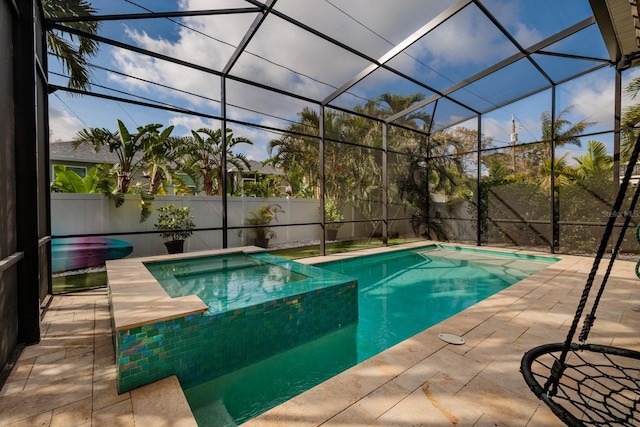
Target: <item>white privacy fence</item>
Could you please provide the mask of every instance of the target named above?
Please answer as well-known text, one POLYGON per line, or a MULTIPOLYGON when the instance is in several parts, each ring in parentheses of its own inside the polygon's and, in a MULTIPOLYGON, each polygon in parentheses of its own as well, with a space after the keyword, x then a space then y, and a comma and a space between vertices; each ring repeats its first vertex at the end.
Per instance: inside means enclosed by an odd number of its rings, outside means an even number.
MULTIPOLYGON (((155 231, 154 225, 157 219, 156 208, 170 204, 178 206, 191 206, 191 214, 198 229, 222 228, 222 197, 214 196, 156 196, 153 203, 154 213, 144 222, 139 222, 140 215, 139 200, 136 196, 127 195, 124 204, 116 209, 114 202, 104 196, 95 194, 51 193, 52 236, 128 233, 155 231)), ((320 201, 316 199, 307 199, 235 197, 228 197, 228 246, 235 247, 254 244, 252 231, 232 228, 245 226, 245 218, 250 217, 249 212, 257 210, 266 203, 277 204, 284 210, 272 224, 275 235, 270 241, 270 245, 306 241, 319 241, 322 228, 318 225, 294 225, 320 222, 320 201), (277 224, 288 224, 281 227, 277 224)), ((166 253, 162 238, 157 234, 126 234, 114 237, 131 243, 134 249, 131 256, 146 256, 166 253)), ((191 251, 222 248, 223 235, 221 230, 204 230, 195 232, 185 243, 185 251, 191 251)), ((348 224, 340 228, 340 239, 352 236, 366 228, 365 224, 348 224)), ((352 217, 349 212, 345 212, 345 221, 352 217)))

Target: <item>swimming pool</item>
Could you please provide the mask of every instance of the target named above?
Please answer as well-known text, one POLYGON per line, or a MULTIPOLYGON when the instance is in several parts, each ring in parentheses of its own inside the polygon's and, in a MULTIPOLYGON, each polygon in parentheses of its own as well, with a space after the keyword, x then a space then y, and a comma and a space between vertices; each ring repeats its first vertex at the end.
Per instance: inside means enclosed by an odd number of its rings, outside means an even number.
POLYGON ((359 283, 358 299, 359 317, 357 325, 352 325, 213 380, 184 390, 186 397, 199 424, 209 426, 234 426, 248 420, 294 396, 496 293, 557 261, 553 258, 510 254, 499 252, 435 245, 415 249, 403 250, 315 265, 326 270, 356 277, 359 283))

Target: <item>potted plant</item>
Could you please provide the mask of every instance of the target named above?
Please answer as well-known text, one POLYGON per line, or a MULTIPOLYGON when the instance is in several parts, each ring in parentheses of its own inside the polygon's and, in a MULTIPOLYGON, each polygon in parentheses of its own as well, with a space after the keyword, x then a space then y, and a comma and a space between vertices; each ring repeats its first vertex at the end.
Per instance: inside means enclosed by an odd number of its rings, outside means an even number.
POLYGON ((156 230, 163 232, 159 235, 166 240, 165 244, 169 254, 184 252, 184 240, 188 238, 192 235, 195 224, 190 215, 190 206, 181 207, 177 207, 172 204, 157 208, 158 216, 157 224, 154 224, 156 230))
POLYGON ((328 198, 325 201, 325 216, 326 240, 333 241, 337 239, 338 230, 343 224, 339 223, 345 218, 339 209, 335 200, 328 198))
POLYGON ((277 213, 285 213, 280 206, 276 204, 267 204, 262 206, 257 210, 248 212, 249 217, 245 219, 246 223, 247 224, 252 226, 252 230, 255 236, 254 241, 254 245, 263 248, 267 248, 269 240, 276 237, 276 236, 272 229, 268 226, 273 219, 277 220, 277 213))

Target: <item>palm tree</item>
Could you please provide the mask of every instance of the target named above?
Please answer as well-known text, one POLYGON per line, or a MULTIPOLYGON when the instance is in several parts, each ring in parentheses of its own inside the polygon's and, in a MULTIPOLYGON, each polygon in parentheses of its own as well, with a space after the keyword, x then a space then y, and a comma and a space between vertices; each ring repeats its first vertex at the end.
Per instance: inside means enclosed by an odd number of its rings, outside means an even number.
MULTIPOLYGON (((299 121, 289 125, 286 133, 282 136, 269 142, 268 148, 270 157, 266 162, 281 169, 289 171, 295 168, 301 172, 294 177, 302 182, 290 182, 290 186, 302 188, 309 187, 319 188, 320 168, 319 162, 320 116, 315 110, 305 107, 299 114, 299 121)), ((332 142, 347 140, 346 132, 353 127, 347 126, 347 122, 344 114, 332 111, 326 111, 324 123, 325 135, 327 142, 325 146, 325 168, 326 172, 325 191, 329 196, 335 196, 339 191, 337 182, 341 180, 342 166, 339 162, 344 159, 343 153, 339 152, 345 145, 332 142)))
POLYGON ((411 221, 415 234, 426 235, 433 232, 438 239, 447 239, 446 233, 430 216, 433 193, 439 193, 451 196, 452 202, 471 197, 463 182, 463 166, 460 156, 447 155, 461 150, 465 143, 458 139, 455 133, 440 132, 427 139, 420 139, 416 146, 408 148, 409 160, 404 174, 398 174, 398 180, 397 184, 401 198, 406 206, 412 208, 411 221))
MULTIPOLYGON (((568 153, 566 153, 561 156, 555 158, 553 163, 554 181, 556 188, 568 185, 571 181, 571 179, 574 175, 574 170, 567 162, 568 153)), ((542 179, 542 186, 547 189, 549 189, 551 185, 551 176, 552 166, 550 158, 545 158, 540 169, 540 175, 542 179)))
MULTIPOLYGON (((576 107, 572 105, 560 111, 555 120, 555 125, 552 134, 552 126, 551 115, 548 111, 544 111, 541 115, 542 131, 542 141, 550 141, 555 140, 556 147, 562 147, 569 144, 581 147, 580 135, 583 135, 588 127, 595 125, 598 122, 591 122, 584 119, 574 124, 564 117, 568 114, 576 107)), ((547 148, 547 154, 550 155, 550 144, 547 148)))
MULTIPOLYGON (((325 147, 325 192, 327 196, 336 199, 344 192, 346 183, 354 184, 354 176, 346 176, 355 171, 352 167, 363 169, 363 175, 365 169, 371 167, 370 156, 362 156, 361 150, 356 150, 344 144, 336 144, 332 141, 344 141, 378 148, 382 141, 382 127, 379 122, 357 115, 351 115, 327 109, 324 119, 324 130, 327 143, 325 147), (353 162, 347 165, 351 159, 353 162)), ((305 107, 299 114, 299 121, 290 125, 283 137, 271 141, 269 145, 270 163, 287 171, 295 166, 304 171, 304 182, 318 184, 319 172, 319 143, 320 115, 314 110, 305 107)), ((384 93, 361 106, 356 106, 354 110, 366 116, 378 118, 385 118, 404 110, 425 98, 423 93, 417 93, 406 96, 388 93, 384 93)), ((415 146, 418 142, 415 133, 401 128, 391 127, 389 132, 393 141, 397 141, 394 148, 415 146)), ((414 112, 397 121, 404 126, 419 127, 418 120, 427 124, 430 120, 430 116, 420 112, 414 112)), ((362 182, 367 189, 370 185, 356 179, 355 182, 362 182)))
MULTIPOLYGON (((224 173, 222 157, 223 153, 222 134, 221 129, 200 128, 196 131, 191 130, 192 136, 185 137, 182 141, 182 152, 184 157, 182 168, 186 173, 192 176, 198 176, 202 178, 205 192, 208 196, 214 195, 214 190, 217 195, 223 195, 222 178, 224 173)), ((239 170, 250 169, 250 165, 246 157, 240 153, 236 154, 231 150, 239 144, 254 144, 250 140, 244 137, 234 137, 231 129, 227 129, 226 139, 227 163, 233 165, 239 170)))
POLYGON ((267 163, 285 170, 290 170, 293 166, 297 166, 303 171, 305 178, 308 182, 315 182, 318 178, 318 156, 320 119, 317 112, 305 106, 302 111, 297 115, 301 118, 296 122, 291 123, 284 134, 280 138, 269 141, 268 148, 269 157, 267 163))
MULTIPOLYGON (((66 38, 61 31, 49 29, 47 33, 47 42, 52 54, 60 60, 63 66, 69 74, 68 87, 76 89, 86 90, 90 88, 89 77, 90 73, 87 58, 97 55, 98 43, 86 37, 78 36, 77 43, 74 35, 68 33, 66 38)), ((54 20, 57 18, 93 15, 96 11, 89 2, 82 0, 44 0, 42 4, 46 19, 54 20)), ((99 23, 95 21, 66 22, 62 25, 91 34, 97 34, 99 23)))
POLYGON ((552 141, 555 141, 555 148, 563 147, 567 145, 574 145, 581 148, 580 136, 584 134, 587 128, 596 124, 595 122, 588 121, 584 119, 574 124, 565 117, 576 107, 572 105, 561 111, 556 117, 554 124, 553 133, 551 114, 547 111, 541 112, 541 119, 542 143, 530 146, 516 147, 518 159, 518 174, 523 177, 534 179, 541 174, 541 168, 547 167, 552 165, 546 160, 551 157, 552 141))
MULTIPOLYGON (((418 92, 405 96, 398 94, 387 93, 380 94, 374 101, 380 106, 376 117, 386 118, 392 116, 405 110, 417 103, 425 99, 425 94, 418 92)), ((422 112, 418 109, 395 121, 395 123, 410 127, 419 128, 427 127, 431 121, 431 115, 422 112)))
POLYGON ((622 138, 621 151, 621 160, 626 163, 630 157, 637 137, 638 137, 638 130, 636 127, 640 122, 640 103, 624 108, 624 111, 621 123, 621 134, 622 138))
MULTIPOLYGON (((347 201, 353 206, 366 218, 377 218, 381 216, 383 200, 382 163, 380 151, 367 147, 378 148, 382 146, 382 123, 371 118, 383 119, 405 110, 416 103, 424 99, 424 94, 418 93, 407 96, 385 93, 353 109, 359 114, 349 114, 329 109, 324 112, 324 118, 315 110, 304 108, 299 114, 299 121, 291 124, 283 136, 270 142, 269 147, 270 158, 268 162, 284 170, 298 168, 302 172, 293 176, 307 185, 294 185, 298 188, 307 188, 311 185, 320 186, 320 166, 318 162, 320 155, 320 123, 323 119, 323 124, 325 142, 324 149, 324 167, 325 173, 324 186, 325 198, 337 201, 347 201)), ((419 111, 407 115, 395 122, 402 127, 390 126, 388 130, 390 145, 394 150, 401 151, 413 150, 424 137, 403 127, 424 128, 430 121, 430 116, 419 111)), ((395 169, 390 174, 394 176, 402 176, 407 172, 399 162, 392 162, 390 167, 395 169)), ((392 190, 388 195, 391 199, 400 197, 392 190)))
POLYGON ((578 164, 576 171, 577 178, 582 179, 587 179, 601 181, 611 181, 612 177, 612 173, 611 173, 614 163, 612 156, 608 155, 607 153, 605 144, 599 141, 594 141, 592 140, 588 142, 588 148, 586 153, 582 156, 574 158, 578 164))
MULTIPOLYGON (((625 108, 623 114, 621 126, 622 128, 622 139, 621 156, 623 161, 627 162, 630 156, 638 134, 637 126, 640 124, 640 104, 635 104, 625 108)), ((640 77, 635 77, 625 88, 625 94, 632 100, 634 101, 640 91, 640 77)))
MULTIPOLYGON (((374 117, 384 120, 406 110, 413 105, 425 99, 425 95, 419 92, 408 95, 393 94, 388 92, 379 95, 374 99, 367 102, 362 106, 355 106, 354 111, 370 117, 374 117)), ((426 129, 431 125, 431 116, 419 110, 407 114, 392 123, 403 127, 389 126, 387 130, 387 139, 391 148, 401 151, 417 144, 416 133, 405 128, 426 129)), ((349 128, 357 128, 359 132, 353 141, 357 141, 370 146, 380 146, 382 141, 382 126, 377 122, 358 116, 349 117, 349 121, 356 125, 349 128)))

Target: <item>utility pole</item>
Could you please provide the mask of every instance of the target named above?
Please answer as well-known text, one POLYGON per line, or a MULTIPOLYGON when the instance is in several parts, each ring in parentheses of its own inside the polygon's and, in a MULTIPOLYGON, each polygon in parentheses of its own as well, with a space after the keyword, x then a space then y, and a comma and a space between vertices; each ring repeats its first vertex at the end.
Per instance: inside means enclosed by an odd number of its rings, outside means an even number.
POLYGON ((516 131, 515 118, 514 114, 512 112, 511 128, 510 139, 512 146, 512 169, 515 174, 516 171, 516 146, 518 138, 518 135, 516 131))

